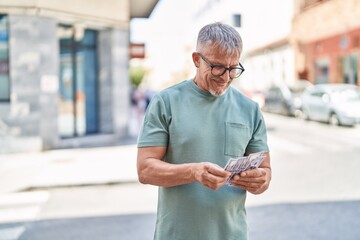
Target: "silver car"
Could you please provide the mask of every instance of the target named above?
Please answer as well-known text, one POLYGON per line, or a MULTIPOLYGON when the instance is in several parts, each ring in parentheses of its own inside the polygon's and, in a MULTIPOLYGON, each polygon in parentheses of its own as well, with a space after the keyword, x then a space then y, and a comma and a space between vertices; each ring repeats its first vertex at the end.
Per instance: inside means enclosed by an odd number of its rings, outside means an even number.
POLYGON ((332 125, 345 125, 352 126, 360 122, 360 87, 350 84, 319 84, 307 88, 301 97, 301 109, 303 118, 309 120, 314 120, 323 122, 327 122, 332 125))

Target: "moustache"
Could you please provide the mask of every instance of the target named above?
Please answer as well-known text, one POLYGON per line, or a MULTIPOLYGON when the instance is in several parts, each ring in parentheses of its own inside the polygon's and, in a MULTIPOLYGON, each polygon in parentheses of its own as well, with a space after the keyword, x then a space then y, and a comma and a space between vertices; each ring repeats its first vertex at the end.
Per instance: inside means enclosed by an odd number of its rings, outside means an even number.
POLYGON ((232 79, 227 80, 229 81, 225 81, 222 79, 217 79, 212 77, 212 78, 209 79, 218 83, 228 83, 232 81, 232 79))

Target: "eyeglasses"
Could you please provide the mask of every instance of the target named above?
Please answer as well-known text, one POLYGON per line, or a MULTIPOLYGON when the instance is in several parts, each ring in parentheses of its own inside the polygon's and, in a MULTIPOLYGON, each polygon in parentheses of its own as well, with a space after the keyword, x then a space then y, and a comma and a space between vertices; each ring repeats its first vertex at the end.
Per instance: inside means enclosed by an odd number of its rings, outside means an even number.
POLYGON ((211 74, 218 77, 223 75, 227 71, 229 71, 229 75, 230 79, 238 78, 245 70, 239 61, 239 67, 231 67, 227 68, 221 65, 216 65, 212 64, 200 53, 198 53, 199 55, 204 61, 211 69, 211 74))

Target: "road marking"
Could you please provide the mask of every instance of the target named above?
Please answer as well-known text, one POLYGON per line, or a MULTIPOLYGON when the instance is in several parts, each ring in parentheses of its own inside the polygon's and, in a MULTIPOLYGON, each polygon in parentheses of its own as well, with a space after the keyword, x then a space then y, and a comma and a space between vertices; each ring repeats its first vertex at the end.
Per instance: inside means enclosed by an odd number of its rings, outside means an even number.
POLYGON ((4 194, 0 195, 0 223, 4 223, 24 221, 31 221, 37 218, 40 211, 43 205, 49 200, 50 196, 49 192, 45 191, 36 191, 32 192, 28 192, 12 193, 4 194))
POLYGON ((50 195, 47 191, 35 191, 31 192, 21 192, 13 193, 1 194, 0 197, 0 209, 2 208, 18 206, 30 205, 34 205, 46 203, 49 199, 50 195))
POLYGON ((17 227, 16 227, 0 229, 0 240, 17 240, 22 234, 25 230, 25 227, 23 226, 19 226, 17 227))

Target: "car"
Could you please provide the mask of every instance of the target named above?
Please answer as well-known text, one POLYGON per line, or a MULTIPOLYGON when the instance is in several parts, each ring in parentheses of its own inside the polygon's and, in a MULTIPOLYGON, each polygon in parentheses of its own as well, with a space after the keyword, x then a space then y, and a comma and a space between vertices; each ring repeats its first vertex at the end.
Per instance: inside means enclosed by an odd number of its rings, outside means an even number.
POLYGON ((352 84, 319 84, 310 87, 305 90, 301 97, 301 108, 302 118, 309 120, 314 120, 322 122, 326 122, 332 125, 342 125, 353 126, 360 123, 360 87, 352 84))
POLYGON ((288 86, 284 84, 271 86, 269 90, 265 93, 265 102, 263 107, 263 111, 280 114, 288 116, 298 116, 300 112, 298 112, 301 107, 300 97, 304 90, 308 87, 312 85, 309 81, 305 80, 296 80, 292 85, 288 86))

